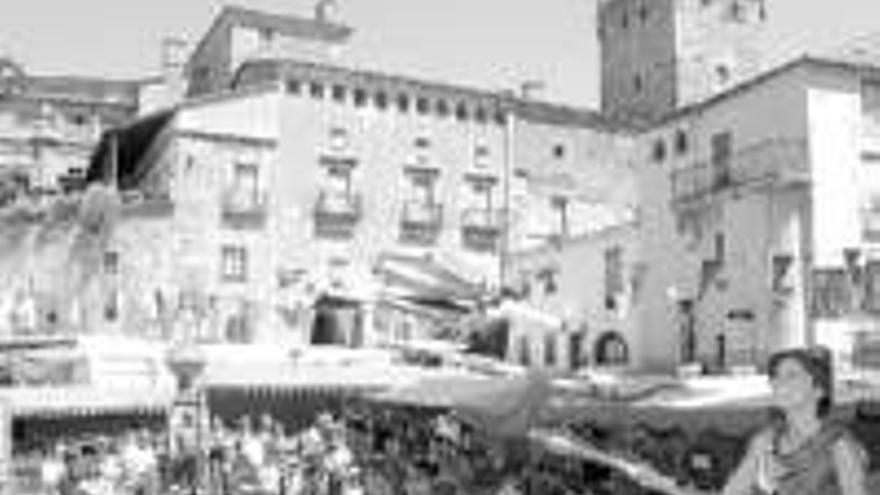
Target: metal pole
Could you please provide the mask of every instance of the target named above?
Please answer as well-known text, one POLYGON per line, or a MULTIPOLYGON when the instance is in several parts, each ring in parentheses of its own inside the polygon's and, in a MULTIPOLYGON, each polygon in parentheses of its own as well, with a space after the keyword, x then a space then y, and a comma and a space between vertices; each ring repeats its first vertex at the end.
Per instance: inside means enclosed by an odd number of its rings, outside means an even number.
POLYGON ((500 102, 505 120, 504 143, 503 194, 502 229, 501 242, 499 256, 499 293, 502 292, 507 283, 507 274, 510 243, 511 211, 510 184, 512 173, 514 157, 514 137, 516 122, 516 115, 514 107, 514 95, 508 91, 501 93, 500 102))

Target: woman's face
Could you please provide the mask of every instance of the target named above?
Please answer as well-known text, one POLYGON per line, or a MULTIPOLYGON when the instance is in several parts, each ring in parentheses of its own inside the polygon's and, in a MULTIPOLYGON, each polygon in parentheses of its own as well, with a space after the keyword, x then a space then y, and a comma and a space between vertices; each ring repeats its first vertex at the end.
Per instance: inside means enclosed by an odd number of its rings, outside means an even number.
POLYGON ((773 399, 776 406, 787 411, 803 409, 815 410, 817 403, 823 395, 821 388, 816 385, 812 377, 796 359, 788 358, 778 362, 775 375, 771 379, 771 385, 773 393, 773 399))

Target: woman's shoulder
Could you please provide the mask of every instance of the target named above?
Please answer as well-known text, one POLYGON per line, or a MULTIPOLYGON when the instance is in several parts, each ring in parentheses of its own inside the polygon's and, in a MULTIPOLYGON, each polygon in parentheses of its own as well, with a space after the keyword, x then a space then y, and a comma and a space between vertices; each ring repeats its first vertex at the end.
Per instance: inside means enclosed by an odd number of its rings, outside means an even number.
POLYGON ((750 440, 749 445, 752 450, 766 451, 768 449, 772 448, 779 435, 778 428, 773 426, 767 426, 754 433, 750 440))

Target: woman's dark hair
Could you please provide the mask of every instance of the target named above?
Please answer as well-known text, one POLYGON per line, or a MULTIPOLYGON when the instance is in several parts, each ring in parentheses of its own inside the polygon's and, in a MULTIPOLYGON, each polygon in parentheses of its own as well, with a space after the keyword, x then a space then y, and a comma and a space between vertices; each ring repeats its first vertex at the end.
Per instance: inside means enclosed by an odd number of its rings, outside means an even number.
POLYGON ((811 377, 815 385, 822 390, 823 394, 817 404, 817 414, 820 418, 824 418, 830 413, 833 404, 834 384, 832 357, 830 350, 824 347, 816 346, 817 347, 787 349, 773 354, 768 360, 768 372, 771 379, 775 377, 779 367, 782 362, 789 359, 796 361, 811 377))

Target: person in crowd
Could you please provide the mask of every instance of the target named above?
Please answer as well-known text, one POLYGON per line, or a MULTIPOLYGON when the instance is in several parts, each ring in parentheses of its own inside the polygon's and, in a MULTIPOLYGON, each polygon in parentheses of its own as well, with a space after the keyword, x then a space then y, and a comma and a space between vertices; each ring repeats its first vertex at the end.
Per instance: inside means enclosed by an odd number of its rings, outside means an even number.
POLYGON ((44 459, 41 465, 41 481, 46 490, 48 495, 55 495, 59 494, 62 481, 66 474, 66 468, 64 459, 66 452, 64 445, 60 443, 52 450, 54 451, 44 459))
MULTIPOLYGON (((768 365, 774 408, 770 424, 753 438, 743 459, 722 490, 723 495, 867 495, 867 458, 865 450, 846 429, 829 418, 833 402, 833 370, 830 351, 821 347, 784 350, 770 357, 768 365)), ((672 480, 645 466, 633 467, 630 474, 643 485, 658 492, 674 495, 689 495, 701 492, 680 486, 672 480)))

